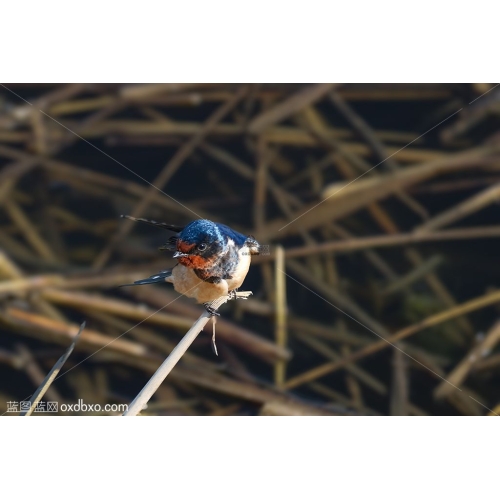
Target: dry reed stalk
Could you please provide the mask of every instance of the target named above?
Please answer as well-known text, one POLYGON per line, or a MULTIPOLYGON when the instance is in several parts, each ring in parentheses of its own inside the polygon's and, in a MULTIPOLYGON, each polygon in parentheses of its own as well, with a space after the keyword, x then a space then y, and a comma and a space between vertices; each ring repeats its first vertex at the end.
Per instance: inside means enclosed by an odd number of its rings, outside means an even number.
POLYGON ((85 321, 80 327, 77 334, 75 335, 71 344, 64 354, 61 356, 42 382, 31 398, 30 401, 29 409, 21 413, 21 416, 31 416, 37 405, 48 391, 52 383, 60 372, 60 370, 73 351, 76 344, 81 334, 85 327, 85 321))
POLYGON ((0 127, 11 128, 15 128, 16 125, 24 123, 29 120, 33 112, 35 111, 39 113, 38 109, 46 109, 55 103, 75 96, 84 91, 88 86, 88 84, 68 84, 52 91, 36 99, 31 104, 21 104, 15 107, 6 115, 4 115, 0 121, 0 127))
POLYGON ((490 187, 466 200, 461 202, 455 206, 435 216, 419 226, 415 230, 416 233, 434 231, 438 228, 449 225, 457 221, 466 217, 490 204, 498 201, 500 197, 500 183, 490 187))
MULTIPOLYGON (((353 375, 346 371, 345 376, 345 381, 346 387, 351 397, 352 402, 352 406, 361 413, 364 409, 365 405, 361 385, 357 379, 353 375)), ((351 349, 347 344, 342 347, 342 352, 344 356, 350 355, 351 349)))
POLYGON ((261 133, 270 126, 284 120, 299 111, 304 107, 309 105, 320 99, 339 84, 317 84, 308 86, 285 100, 277 104, 272 108, 265 111, 256 117, 249 123, 248 128, 249 132, 254 134, 261 133))
MULTIPOLYGON (((388 235, 361 237, 354 237, 340 241, 334 241, 287 249, 286 254, 287 258, 303 257, 309 255, 319 253, 328 253, 332 252, 343 253, 374 248, 379 248, 438 241, 467 240, 489 238, 496 238, 500 237, 500 226, 482 226, 484 227, 450 229, 427 233, 403 233, 388 235)), ((274 259, 273 254, 266 256, 258 256, 254 259, 256 264, 274 259)))
MULTIPOLYGON (((42 385, 45 378, 44 372, 38 363, 35 357, 27 346, 20 343, 16 345, 16 351, 19 357, 19 359, 23 364, 22 369, 31 380, 36 388, 38 388, 42 385)), ((58 391, 53 387, 49 387, 45 390, 49 400, 62 402, 63 400, 58 391)))
POLYGON ((19 205, 12 200, 4 201, 4 207, 14 223, 19 226, 25 239, 40 256, 50 262, 54 262, 57 261, 55 254, 36 229, 19 205))
MULTIPOLYGON (((318 138, 311 135, 310 132, 294 127, 273 127, 263 132, 263 136, 268 144, 273 144, 300 148, 303 147, 316 148, 322 146, 322 142, 318 138)), ((387 146, 388 155, 398 155, 398 160, 403 163, 425 162, 447 157, 445 152, 437 150, 407 147, 403 149, 399 146, 387 146)), ((350 142, 343 145, 346 152, 354 153, 360 156, 367 157, 371 155, 371 150, 366 144, 355 142, 350 142)), ((325 133, 325 137, 330 138, 336 138, 340 134, 334 129, 328 128, 325 133)))
MULTIPOLYGON (((278 246, 275 249, 276 258, 275 263, 275 299, 274 303, 275 307, 275 340, 277 345, 283 348, 287 347, 287 310, 286 287, 286 276, 283 272, 286 268, 284 247, 278 246)), ((276 386, 281 388, 284 384, 286 376, 286 360, 278 360, 274 367, 274 378, 276 386)))
MULTIPOLYGON (((408 413, 409 382, 408 375, 408 357, 399 349, 394 349, 392 360, 392 388, 390 402, 390 414, 394 416, 406 416, 408 413)), ((350 356, 348 352, 347 357, 350 356)))
MULTIPOLYGON (((133 305, 124 300, 106 298, 96 294, 91 294, 79 292, 73 292, 48 288, 41 292, 42 297, 52 303, 62 306, 71 307, 85 311, 89 310, 100 311, 130 319, 141 321, 148 319, 152 323, 164 326, 180 329, 184 329, 190 325, 190 322, 183 317, 158 311, 138 305, 133 305)), ((163 308, 167 306, 168 302, 163 305, 163 308)))
MULTIPOLYGON (((18 332, 27 336, 45 340, 49 342, 56 342, 62 344, 66 344, 68 339, 73 340, 79 331, 76 325, 54 320, 42 315, 24 311, 15 307, 9 306, 0 312, 0 320, 18 332)), ((81 337, 81 344, 94 350, 106 347, 118 353, 122 353, 134 356, 148 356, 148 349, 142 344, 106 335, 94 330, 86 329, 84 333, 81 337)))
POLYGON ((435 389, 434 394, 436 398, 442 398, 448 395, 454 388, 450 384, 457 386, 461 386, 470 372, 474 367, 476 362, 489 355, 492 350, 500 341, 500 322, 497 322, 477 345, 474 346, 467 354, 453 369, 446 377, 449 383, 443 382, 435 389))

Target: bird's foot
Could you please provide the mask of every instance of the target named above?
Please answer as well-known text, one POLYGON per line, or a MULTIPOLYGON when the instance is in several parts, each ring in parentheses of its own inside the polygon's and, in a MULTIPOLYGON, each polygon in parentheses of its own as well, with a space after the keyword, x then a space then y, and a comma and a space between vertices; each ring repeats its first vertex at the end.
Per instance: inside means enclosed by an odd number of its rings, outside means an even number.
POLYGON ((209 303, 205 303, 204 306, 207 312, 212 316, 220 316, 220 312, 219 314, 216 309, 213 307, 211 302, 207 302, 209 303))
POLYGON ((241 292, 236 290, 231 290, 227 296, 223 296, 210 302, 203 303, 207 312, 212 316, 221 316, 217 311, 218 308, 226 302, 233 299, 242 299, 246 300, 250 296, 252 295, 252 292, 250 291, 241 292))
POLYGON ((251 297, 252 293, 253 292, 249 291, 245 291, 231 290, 228 294, 228 300, 238 299, 247 300, 250 295, 251 297))

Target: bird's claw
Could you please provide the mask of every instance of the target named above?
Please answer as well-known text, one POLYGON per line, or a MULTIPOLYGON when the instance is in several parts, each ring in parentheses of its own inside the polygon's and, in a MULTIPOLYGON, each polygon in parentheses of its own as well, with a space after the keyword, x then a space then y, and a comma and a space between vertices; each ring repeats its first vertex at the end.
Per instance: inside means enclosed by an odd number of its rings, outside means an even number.
POLYGON ((212 316, 220 316, 220 312, 219 314, 216 309, 214 309, 211 305, 207 303, 208 304, 204 304, 204 306, 207 312, 212 316))
POLYGON ((252 291, 245 292, 241 292, 237 290, 230 290, 228 294, 228 300, 239 299, 243 300, 247 300, 250 295, 252 295, 252 291))
POLYGON ((235 290, 228 291, 228 295, 204 304, 206 311, 212 316, 221 316, 217 311, 218 307, 225 303, 227 301, 235 299, 241 299, 246 300, 253 293, 249 291, 247 292, 243 292, 235 290))

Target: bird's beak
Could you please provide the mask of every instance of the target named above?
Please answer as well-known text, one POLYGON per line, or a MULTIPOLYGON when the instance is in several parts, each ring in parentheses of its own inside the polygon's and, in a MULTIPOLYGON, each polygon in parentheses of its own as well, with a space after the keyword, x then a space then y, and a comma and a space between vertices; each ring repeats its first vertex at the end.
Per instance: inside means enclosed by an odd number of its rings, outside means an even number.
POLYGON ((189 255, 184 253, 177 251, 173 254, 173 258, 187 257, 189 255))

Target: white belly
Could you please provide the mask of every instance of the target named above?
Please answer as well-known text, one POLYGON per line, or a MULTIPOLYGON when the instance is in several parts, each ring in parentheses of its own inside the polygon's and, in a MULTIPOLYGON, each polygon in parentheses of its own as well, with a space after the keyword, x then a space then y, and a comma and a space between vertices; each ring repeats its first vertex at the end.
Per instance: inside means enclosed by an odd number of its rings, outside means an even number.
POLYGON ((174 289, 179 293, 188 297, 196 299, 198 303, 203 303, 210 302, 220 297, 228 295, 228 284, 224 279, 219 283, 209 283, 202 280, 196 275, 193 269, 191 269, 179 264, 172 269, 172 274, 171 278, 167 280, 173 283, 174 289))

